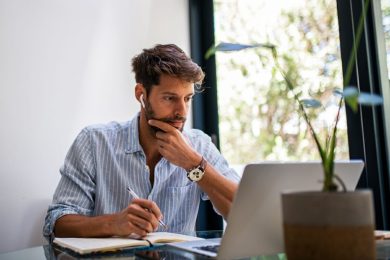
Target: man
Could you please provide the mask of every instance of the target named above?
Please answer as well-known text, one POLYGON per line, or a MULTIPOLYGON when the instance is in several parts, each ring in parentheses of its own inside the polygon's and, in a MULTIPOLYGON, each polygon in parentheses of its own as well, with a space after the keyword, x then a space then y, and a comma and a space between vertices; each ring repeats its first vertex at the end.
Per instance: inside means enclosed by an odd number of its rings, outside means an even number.
POLYGON ((172 44, 146 49, 139 55, 133 58, 132 64, 136 79, 135 96, 141 105, 141 112, 129 122, 92 126, 83 129, 70 148, 60 172, 62 176, 48 210, 43 231, 45 236, 94 237, 117 236, 145 236, 147 233, 161 229, 159 222, 164 221, 170 232, 181 232, 194 230, 200 199, 210 199, 216 211, 226 218, 235 192, 237 188, 238 177, 212 143, 210 138, 201 131, 183 129, 195 90, 194 85, 202 82, 204 75, 201 69, 179 48, 172 44))

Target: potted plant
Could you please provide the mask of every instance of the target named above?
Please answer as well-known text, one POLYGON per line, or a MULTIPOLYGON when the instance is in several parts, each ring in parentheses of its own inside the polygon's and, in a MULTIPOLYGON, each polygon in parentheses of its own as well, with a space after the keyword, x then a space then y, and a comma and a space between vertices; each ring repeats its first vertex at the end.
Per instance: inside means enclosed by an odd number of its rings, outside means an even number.
MULTIPOLYGON (((343 182, 334 171, 335 151, 340 113, 344 103, 350 106, 353 111, 357 111, 359 105, 378 105, 382 103, 382 97, 372 94, 359 92, 356 87, 347 86, 342 89, 335 89, 334 94, 339 98, 337 111, 333 126, 330 129, 326 138, 322 141, 314 128, 308 110, 322 106, 321 102, 312 98, 301 98, 300 93, 296 92, 296 87, 279 62, 277 50, 273 44, 255 44, 221 43, 210 48, 206 54, 206 58, 220 51, 224 52, 237 51, 253 48, 263 48, 272 52, 275 68, 282 76, 289 92, 296 102, 298 107, 298 112, 305 121, 319 153, 323 169, 323 186, 322 191, 304 192, 290 192, 282 194, 283 220, 285 247, 288 259, 375 259, 374 220, 373 204, 371 191, 366 190, 353 192, 347 191, 343 182)), ((355 51, 360 41, 364 19, 364 15, 362 15, 359 22, 356 40, 347 67, 347 72, 344 76, 344 82, 349 82, 355 59, 355 51)), ((364 9, 367 10, 368 0, 364 9)))

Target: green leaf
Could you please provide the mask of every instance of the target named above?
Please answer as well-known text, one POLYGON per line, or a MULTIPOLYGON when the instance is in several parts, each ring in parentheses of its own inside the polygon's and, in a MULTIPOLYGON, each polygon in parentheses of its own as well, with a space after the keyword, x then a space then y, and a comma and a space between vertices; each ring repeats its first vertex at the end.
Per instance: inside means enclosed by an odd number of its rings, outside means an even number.
POLYGON ((357 97, 359 94, 359 92, 357 88, 352 86, 348 86, 346 87, 345 87, 342 93, 342 95, 345 97, 343 98, 357 97))
POLYGON ((358 89, 355 87, 346 87, 345 89, 344 87, 343 95, 347 104, 349 105, 354 112, 356 112, 359 104, 366 106, 374 106, 379 105, 383 103, 383 99, 381 96, 374 94, 365 92, 361 92, 359 93, 358 89))
POLYGON ((349 87, 345 87, 343 92, 343 96, 345 99, 346 104, 349 105, 354 112, 357 112, 358 106, 358 100, 359 92, 357 88, 355 87, 347 86, 349 87))
POLYGON ((222 42, 217 45, 210 47, 207 51, 205 55, 205 59, 209 58, 217 52, 217 51, 226 52, 238 51, 250 48, 265 48, 275 50, 275 45, 267 43, 251 44, 249 44, 231 43, 222 42))
POLYGON ((205 55, 205 59, 207 60, 208 59, 212 56, 214 55, 217 50, 215 46, 211 46, 207 51, 205 55))
POLYGON ((218 51, 227 52, 234 51, 238 51, 249 48, 253 48, 257 46, 253 45, 251 45, 236 43, 229 43, 221 42, 216 46, 216 50, 218 51))
POLYGON ((358 98, 358 103, 362 105, 373 106, 379 105, 383 103, 383 98, 380 96, 375 94, 369 93, 361 92, 358 98))
POLYGON ((301 101, 305 108, 317 108, 322 106, 321 102, 315 99, 302 99, 301 101))
POLYGON ((353 111, 353 112, 357 112, 358 108, 358 105, 357 98, 353 97, 349 98, 346 98, 345 100, 347 105, 348 104, 353 111))
POLYGON ((333 93, 334 95, 343 97, 343 91, 339 88, 335 88, 333 91, 333 93))
POLYGON ((244 66, 241 67, 241 72, 244 77, 248 76, 248 69, 244 66))

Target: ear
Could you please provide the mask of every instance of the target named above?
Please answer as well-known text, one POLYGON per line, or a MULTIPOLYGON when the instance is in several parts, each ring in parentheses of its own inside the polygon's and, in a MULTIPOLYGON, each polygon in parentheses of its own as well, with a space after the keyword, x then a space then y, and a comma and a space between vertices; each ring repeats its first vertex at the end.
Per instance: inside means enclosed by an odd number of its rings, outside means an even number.
POLYGON ((135 87, 135 96, 138 101, 141 102, 141 99, 140 98, 142 94, 143 94, 145 90, 142 84, 141 83, 137 83, 135 87))

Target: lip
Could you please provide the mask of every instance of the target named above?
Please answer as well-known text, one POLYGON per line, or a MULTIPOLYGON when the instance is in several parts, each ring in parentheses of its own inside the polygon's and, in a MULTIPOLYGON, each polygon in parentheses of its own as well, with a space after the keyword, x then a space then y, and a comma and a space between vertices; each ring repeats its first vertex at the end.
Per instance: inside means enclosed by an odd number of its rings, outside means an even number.
POLYGON ((184 123, 182 121, 178 121, 176 122, 169 122, 170 125, 178 129, 181 129, 184 123))

